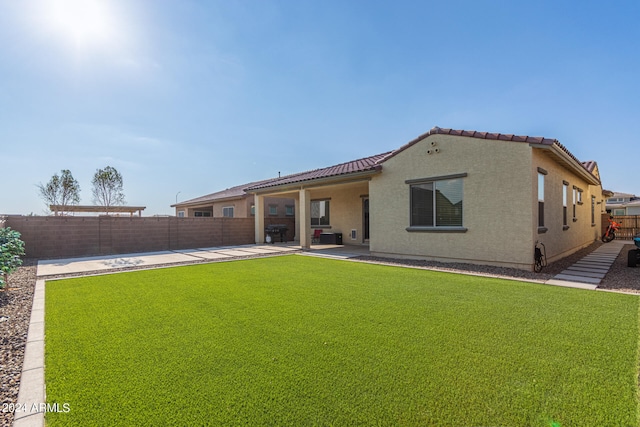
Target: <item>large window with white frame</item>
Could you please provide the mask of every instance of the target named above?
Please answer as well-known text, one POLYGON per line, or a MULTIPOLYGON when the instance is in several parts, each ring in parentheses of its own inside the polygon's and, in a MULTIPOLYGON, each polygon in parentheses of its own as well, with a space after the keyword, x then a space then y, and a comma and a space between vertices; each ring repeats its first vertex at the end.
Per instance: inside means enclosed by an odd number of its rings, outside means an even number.
POLYGON ((419 231, 433 229, 462 228, 463 224, 463 179, 467 173, 454 175, 406 181, 410 188, 410 226, 408 231, 419 231))

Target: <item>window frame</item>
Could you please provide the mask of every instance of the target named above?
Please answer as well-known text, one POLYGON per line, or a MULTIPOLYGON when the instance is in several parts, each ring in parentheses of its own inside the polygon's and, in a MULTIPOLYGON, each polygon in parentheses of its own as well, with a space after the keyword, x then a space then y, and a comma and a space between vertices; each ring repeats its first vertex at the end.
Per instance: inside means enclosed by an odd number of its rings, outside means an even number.
POLYGON ((563 181, 563 191, 562 195, 563 199, 563 230, 567 230, 570 228, 568 224, 568 194, 569 184, 567 181, 563 181))
POLYGON ((226 218, 232 218, 234 217, 235 211, 234 206, 224 206, 222 209, 222 216, 226 218), (228 213, 230 209, 231 215, 227 215, 227 211, 228 213))
POLYGON ((545 201, 546 191, 545 178, 548 172, 542 168, 538 167, 537 170, 537 194, 538 204, 537 202, 538 210, 538 233, 546 233, 548 229, 545 225, 545 201))
MULTIPOLYGON (((331 223, 330 208, 331 210, 330 198, 323 199, 315 199, 310 201, 310 219, 312 228, 329 228, 331 223), (313 217, 313 205, 316 203, 321 204, 325 204, 324 210, 326 213, 326 215, 321 217, 313 217), (326 218, 326 223, 322 222, 322 218, 326 218), (314 223, 314 220, 317 220, 317 223, 314 223)), ((319 207, 318 211, 322 212, 323 208, 319 207)))
POLYGON ((437 225, 436 215, 437 211, 437 206, 436 191, 438 182, 456 180, 460 180, 462 188, 462 201, 464 206, 464 180, 468 175, 468 173, 463 173, 406 180, 405 183, 409 188, 409 226, 405 228, 407 232, 466 232, 467 228, 464 225, 464 207, 462 209, 460 216, 461 225, 437 225), (413 225, 414 210, 413 197, 413 187, 419 185, 425 184, 433 184, 433 225, 413 225))

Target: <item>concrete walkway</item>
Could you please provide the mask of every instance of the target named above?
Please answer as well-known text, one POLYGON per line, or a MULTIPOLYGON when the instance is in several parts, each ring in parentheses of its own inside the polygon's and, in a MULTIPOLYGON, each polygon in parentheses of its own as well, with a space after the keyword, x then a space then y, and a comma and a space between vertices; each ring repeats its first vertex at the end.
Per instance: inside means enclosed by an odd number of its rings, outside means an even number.
POLYGON ((265 255, 274 255, 302 250, 300 246, 290 245, 245 245, 170 251, 100 256, 38 261, 37 276, 42 277, 66 274, 83 273, 95 271, 105 272, 109 270, 131 267, 151 267, 166 264, 174 264, 206 260, 222 260, 235 257, 265 255))
POLYGON ((547 284, 565 286, 577 287, 585 289, 596 289, 603 279, 618 256, 621 250, 628 242, 621 240, 615 240, 601 246, 578 261, 570 267, 558 274, 552 279, 546 282, 547 284))

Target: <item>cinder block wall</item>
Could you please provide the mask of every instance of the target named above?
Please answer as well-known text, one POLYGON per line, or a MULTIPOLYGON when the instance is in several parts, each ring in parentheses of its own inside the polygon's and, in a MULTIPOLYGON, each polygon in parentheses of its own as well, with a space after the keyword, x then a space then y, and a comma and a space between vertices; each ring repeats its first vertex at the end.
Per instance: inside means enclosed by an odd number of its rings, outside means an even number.
MULTIPOLYGON (((253 218, 206 218, 148 217, 45 217, 14 216, 4 216, 5 221, 4 225, 20 232, 25 245, 26 257, 43 259, 158 251, 199 248, 229 245, 252 244, 255 239, 253 218)), ((287 218, 280 218, 278 223, 286 223, 287 218)), ((292 237, 294 227, 292 223, 290 228, 292 237)))

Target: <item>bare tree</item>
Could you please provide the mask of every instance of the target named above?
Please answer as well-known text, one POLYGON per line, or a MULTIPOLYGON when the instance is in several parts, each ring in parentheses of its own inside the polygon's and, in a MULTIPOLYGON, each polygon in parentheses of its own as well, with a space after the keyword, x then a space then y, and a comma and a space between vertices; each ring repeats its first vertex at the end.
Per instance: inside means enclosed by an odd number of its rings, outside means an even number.
POLYGON ((107 214, 109 213, 109 208, 112 206, 124 205, 125 199, 123 191, 123 180, 121 175, 115 168, 108 166, 103 169, 98 169, 94 175, 92 182, 93 186, 93 194, 94 202, 99 205, 104 206, 107 214))
POLYGON ((64 212, 66 206, 75 205, 79 204, 80 200, 80 185, 69 170, 62 170, 61 175, 55 174, 52 176, 48 183, 44 185, 41 183, 37 185, 41 197, 49 209, 52 205, 56 206, 54 213, 58 216, 57 206, 61 206, 61 211, 64 212))

